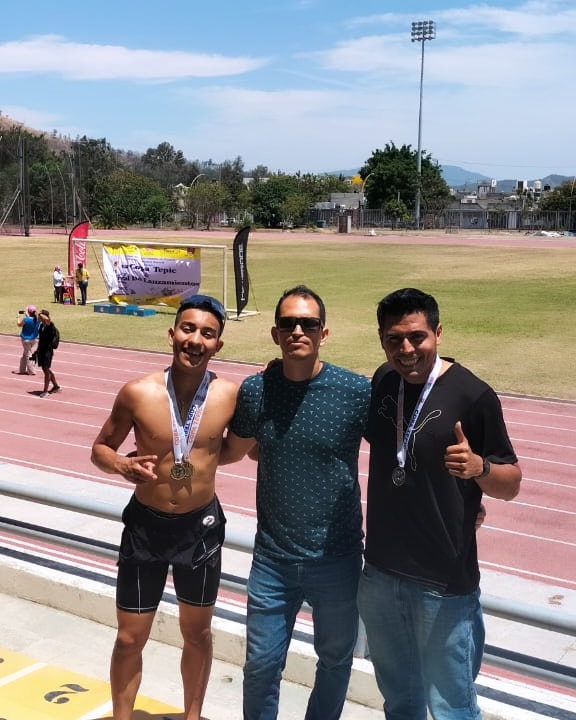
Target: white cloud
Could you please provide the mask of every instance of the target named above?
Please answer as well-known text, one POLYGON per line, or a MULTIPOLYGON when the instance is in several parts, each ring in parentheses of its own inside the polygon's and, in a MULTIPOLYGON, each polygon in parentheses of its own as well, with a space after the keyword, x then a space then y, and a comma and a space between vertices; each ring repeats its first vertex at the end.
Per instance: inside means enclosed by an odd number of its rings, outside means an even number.
POLYGON ((224 121, 234 125, 250 123, 256 120, 260 122, 275 121, 281 118, 287 118, 292 122, 297 119, 309 118, 319 116, 323 118, 340 109, 350 105, 349 93, 334 91, 313 91, 299 90, 267 91, 233 88, 221 86, 194 90, 191 97, 221 113, 224 121))
POLYGON ((250 72, 262 67, 267 63, 266 59, 242 57, 228 57, 216 54, 205 54, 175 51, 155 51, 131 49, 119 46, 75 43, 54 35, 48 35, 21 42, 11 42, 0 45, 0 72, 9 73, 23 72, 46 73, 57 73, 70 79, 96 80, 111 79, 171 80, 194 77, 198 78, 236 75, 250 72))
POLYGON ((325 70, 349 73, 368 73, 372 76, 377 73, 394 74, 405 71, 414 66, 414 53, 410 52, 411 46, 406 44, 406 37, 397 35, 372 35, 352 40, 340 42, 333 49, 310 54, 309 57, 318 61, 325 70))
MULTIPOLYGON (((576 9, 549 14, 558 3, 542 2, 525 5, 523 10, 509 11, 485 5, 438 13, 441 19, 435 41, 427 42, 425 49, 425 81, 428 89, 433 86, 463 86, 478 85, 482 87, 505 88, 508 83, 520 84, 531 90, 536 84, 545 82, 548 87, 565 87, 565 73, 558 70, 572 66, 576 60, 574 37, 576 30, 576 9), (510 28, 516 29, 513 35, 502 32, 510 28), (549 36, 555 33, 563 36, 554 40, 549 36), (539 12, 530 16, 528 7, 539 12), (482 33, 480 38, 474 33, 481 28, 482 33)), ((310 54, 326 71, 358 76, 358 83, 374 83, 374 90, 379 92, 393 89, 390 84, 419 83, 421 47, 410 42, 408 32, 391 34, 387 24, 394 24, 394 32, 400 20, 409 28, 407 16, 387 15, 369 17, 372 27, 380 20, 387 34, 373 34, 341 42, 330 49, 310 54)))
POLYGON ((561 35, 576 31, 576 9, 564 2, 544 1, 526 3, 513 10, 509 10, 492 5, 482 4, 460 9, 447 10, 439 14, 440 21, 456 27, 463 27, 473 32, 479 30, 509 33, 523 37, 527 39, 542 36, 561 35))
POLYGON ((385 13, 355 17, 348 23, 350 27, 368 26, 372 28, 379 26, 388 33, 394 28, 403 28, 406 35, 410 33, 412 21, 422 20, 434 20, 440 33, 453 34, 456 30, 465 32, 460 36, 468 42, 478 34, 508 33, 527 38, 554 35, 558 36, 576 31, 576 9, 572 0, 536 0, 518 4, 517 8, 509 9, 492 4, 483 3, 435 11, 433 5, 424 13, 385 13))

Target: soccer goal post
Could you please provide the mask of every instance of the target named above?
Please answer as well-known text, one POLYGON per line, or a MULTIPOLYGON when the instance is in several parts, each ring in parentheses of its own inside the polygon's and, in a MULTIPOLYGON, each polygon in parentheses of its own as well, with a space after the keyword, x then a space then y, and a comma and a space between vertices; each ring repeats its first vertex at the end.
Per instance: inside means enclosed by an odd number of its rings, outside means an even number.
POLYGON ((181 243, 167 241, 163 242, 140 242, 136 239, 126 240, 91 238, 82 239, 72 238, 71 256, 75 258, 74 267, 80 262, 79 257, 84 257, 86 267, 93 267, 88 256, 88 246, 93 250, 93 258, 104 281, 105 277, 102 255, 103 246, 118 247, 153 248, 169 248, 192 249, 200 251, 200 288, 202 293, 217 297, 221 294, 222 302, 228 313, 232 314, 235 310, 229 309, 228 300, 228 247, 224 245, 217 245, 195 244, 191 242, 181 243), (77 252, 82 247, 86 247, 86 252, 77 252), (97 253, 97 246, 100 246, 100 258, 97 253))

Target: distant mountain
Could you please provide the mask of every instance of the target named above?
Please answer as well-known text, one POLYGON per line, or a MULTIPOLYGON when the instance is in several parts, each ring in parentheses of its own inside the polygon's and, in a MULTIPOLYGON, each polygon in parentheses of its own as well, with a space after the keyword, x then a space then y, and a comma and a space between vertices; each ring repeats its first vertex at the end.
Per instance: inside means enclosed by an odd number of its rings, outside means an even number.
MULTIPOLYGON (((488 180, 492 179, 481 174, 472 172, 456 166, 448 165, 442 165, 441 170, 443 178, 450 187, 459 188, 466 186, 475 189, 477 184, 483 180, 488 180)), ((345 177, 350 177, 358 174, 360 169, 334 171, 326 174, 331 175, 341 175, 345 177)))
POLYGON ((360 168, 354 168, 356 169, 340 170, 328 171, 323 173, 319 173, 320 175, 333 176, 342 176, 346 179, 359 174, 360 168))
MULTIPOLYGON (((547 176, 530 180, 527 181, 529 187, 533 187, 535 181, 540 181, 542 184, 542 188, 548 186, 551 188, 557 187, 565 182, 573 180, 573 177, 554 174, 552 174, 547 176)), ((516 188, 516 184, 517 180, 504 179, 497 182, 497 189, 501 192, 513 192, 516 188)))
MULTIPOLYGON (((483 181, 490 181, 494 178, 477 173, 474 173, 458 166, 447 165, 441 167, 442 176, 446 182, 451 188, 476 190, 476 186, 483 181)), ((498 192, 511 192, 515 191, 518 179, 526 181, 529 187, 533 187, 536 181, 541 181, 542 187, 547 186, 551 188, 556 187, 567 181, 571 180, 571 177, 556 174, 552 174, 544 177, 539 177, 531 179, 519 177, 512 179, 496 179, 497 183, 496 188, 498 192)))
MULTIPOLYGON (((441 165, 441 173, 448 186, 455 189, 463 189, 476 190, 478 184, 484 181, 490 181, 494 178, 482 174, 467 170, 459 166, 447 165, 441 165)), ((573 180, 572 176, 565 176, 556 174, 552 174, 545 177, 541 177, 532 179, 521 178, 497 180, 497 186, 496 188, 498 192, 513 192, 516 188, 517 180, 526 180, 529 187, 533 186, 535 181, 541 181, 543 187, 547 185, 551 188, 557 187, 564 182, 573 180)), ((333 171, 324 174, 347 177, 351 177, 359 173, 359 168, 333 171)))
POLYGON ((449 187, 456 188, 469 187, 475 189, 477 185, 483 181, 490 181, 492 178, 486 176, 479 173, 473 172, 457 166, 449 165, 441 165, 441 173, 445 181, 449 187))

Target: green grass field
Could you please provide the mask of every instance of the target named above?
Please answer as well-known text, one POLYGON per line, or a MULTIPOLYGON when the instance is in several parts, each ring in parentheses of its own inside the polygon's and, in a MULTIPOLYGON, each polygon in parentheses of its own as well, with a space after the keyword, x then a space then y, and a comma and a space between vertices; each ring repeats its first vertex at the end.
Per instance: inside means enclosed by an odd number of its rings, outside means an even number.
MULTIPOLYGON (((441 354, 452 356, 493 385, 498 391, 576 400, 576 323, 572 315, 576 304, 576 248, 542 249, 471 246, 414 245, 406 235, 398 245, 374 243, 353 235, 349 243, 298 239, 296 233, 266 240, 254 232, 250 237, 247 256, 251 285, 250 309, 260 313, 226 325, 221 358, 264 363, 277 354, 270 335, 274 307, 281 291, 301 282, 309 285, 322 295, 327 305, 330 336, 322 354, 324 358, 370 376, 383 357, 377 335, 375 311, 378 300, 389 291, 406 286, 418 287, 435 295, 440 305, 444 333, 441 354)), ((92 306, 58 306, 53 304, 52 271, 55 264, 66 266, 67 238, 64 234, 28 237, 0 236, 6 272, 1 307, 0 332, 17 335, 16 312, 31 303, 49 309, 65 340, 152 350, 168 350, 166 332, 173 319, 174 310, 160 310, 156 316, 142 318, 94 313, 92 306)), ((202 292, 222 297, 221 252, 202 251, 202 292)), ((91 272, 89 300, 106 298, 107 294, 100 272, 101 246, 89 245, 87 262, 91 272)), ((228 308, 234 308, 232 253, 228 252, 228 308)), ((184 241, 183 236, 159 232, 158 240, 184 241)), ((198 235, 198 244, 222 244, 222 240, 198 235)), ((133 239, 128 231, 117 236, 133 239)))

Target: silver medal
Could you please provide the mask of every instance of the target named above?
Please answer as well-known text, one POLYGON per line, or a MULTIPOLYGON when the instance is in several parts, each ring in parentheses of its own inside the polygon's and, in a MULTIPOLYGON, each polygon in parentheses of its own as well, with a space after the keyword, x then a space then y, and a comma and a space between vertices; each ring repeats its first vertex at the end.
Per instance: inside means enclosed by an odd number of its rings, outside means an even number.
POLYGON ((405 484, 406 476, 404 468, 400 467, 395 467, 392 472, 392 481, 395 486, 400 487, 405 484))

